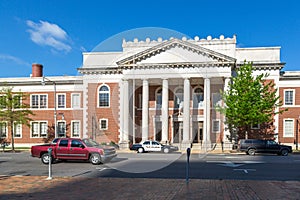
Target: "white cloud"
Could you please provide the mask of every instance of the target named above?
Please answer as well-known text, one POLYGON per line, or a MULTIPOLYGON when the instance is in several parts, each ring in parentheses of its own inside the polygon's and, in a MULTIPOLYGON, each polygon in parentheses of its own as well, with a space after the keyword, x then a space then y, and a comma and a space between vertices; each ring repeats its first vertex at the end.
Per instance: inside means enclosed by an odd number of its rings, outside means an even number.
POLYGON ((26 23, 29 28, 28 31, 30 33, 30 37, 33 42, 39 45, 44 46, 49 46, 55 49, 55 50, 68 52, 73 48, 68 44, 69 38, 66 32, 61 28, 58 25, 54 24, 44 21, 40 21, 36 23, 30 20, 27 20, 26 23))
POLYGON ((9 55, 5 54, 0 54, 0 61, 6 61, 13 62, 19 65, 23 65, 30 66, 30 64, 28 62, 24 61, 21 59, 14 56, 9 55))

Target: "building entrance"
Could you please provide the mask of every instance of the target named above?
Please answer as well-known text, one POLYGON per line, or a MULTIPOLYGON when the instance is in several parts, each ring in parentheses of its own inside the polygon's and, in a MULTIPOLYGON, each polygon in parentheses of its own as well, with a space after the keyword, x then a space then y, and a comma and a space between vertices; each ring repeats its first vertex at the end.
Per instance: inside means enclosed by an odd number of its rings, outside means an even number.
POLYGON ((183 139, 183 122, 174 122, 174 128, 173 139, 173 143, 181 143, 183 139))
POLYGON ((193 143, 202 143, 203 137, 203 122, 197 122, 192 125, 194 125, 193 128, 193 143))

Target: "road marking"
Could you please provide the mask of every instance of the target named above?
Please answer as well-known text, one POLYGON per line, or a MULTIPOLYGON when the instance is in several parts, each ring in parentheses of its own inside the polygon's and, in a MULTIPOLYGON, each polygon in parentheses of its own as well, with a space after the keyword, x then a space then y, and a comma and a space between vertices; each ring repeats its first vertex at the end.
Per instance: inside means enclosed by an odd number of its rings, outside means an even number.
POLYGON ((256 169, 233 169, 236 171, 242 171, 247 174, 248 174, 249 171, 256 171, 256 169))
POLYGON ((225 164, 220 164, 218 165, 229 167, 233 167, 231 168, 238 167, 243 165, 245 164, 236 164, 230 161, 226 162, 223 163, 225 164))
POLYGON ((109 168, 103 168, 97 167, 99 168, 95 168, 100 171, 103 171, 109 168))

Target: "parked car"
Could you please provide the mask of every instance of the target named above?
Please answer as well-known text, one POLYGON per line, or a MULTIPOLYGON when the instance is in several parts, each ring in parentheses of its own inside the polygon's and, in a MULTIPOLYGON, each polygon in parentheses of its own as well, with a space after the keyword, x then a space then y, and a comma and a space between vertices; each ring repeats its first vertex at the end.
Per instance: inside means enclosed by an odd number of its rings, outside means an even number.
POLYGON ((272 140, 251 139, 250 139, 241 139, 238 144, 238 150, 242 152, 246 152, 246 154, 250 155, 254 155, 257 153, 272 153, 280 155, 286 156, 290 153, 292 153, 292 147, 290 146, 285 145, 281 145, 276 142, 272 140))
POLYGON ((137 143, 130 146, 130 150, 133 150, 139 152, 137 153, 150 152, 162 152, 167 153, 171 152, 178 151, 178 147, 171 145, 165 145, 158 142, 156 141, 148 140, 141 143, 137 143))
POLYGON ((110 161, 113 157, 117 156, 116 151, 114 147, 101 145, 94 141, 90 139, 67 138, 66 138, 56 138, 49 144, 37 145, 31 147, 31 156, 41 158, 41 161, 45 164, 49 164, 49 156, 48 149, 51 148, 52 150, 52 161, 57 159, 64 160, 89 160, 92 164, 96 165, 102 163, 110 161))

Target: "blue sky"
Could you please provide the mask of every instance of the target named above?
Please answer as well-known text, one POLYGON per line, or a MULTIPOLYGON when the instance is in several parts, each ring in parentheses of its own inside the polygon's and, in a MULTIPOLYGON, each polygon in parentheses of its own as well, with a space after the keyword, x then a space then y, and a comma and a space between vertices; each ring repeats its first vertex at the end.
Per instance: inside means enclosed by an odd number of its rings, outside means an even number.
MULTIPOLYGON (((44 65, 44 75, 48 76, 65 75, 79 75, 76 69, 82 65, 82 52, 91 51, 98 46, 107 43, 108 39, 116 35, 131 40, 135 37, 145 40, 148 36, 154 39, 167 32, 166 37, 170 35, 178 36, 185 35, 189 37, 199 36, 201 38, 205 38, 209 35, 216 37, 220 36, 231 37, 236 34, 239 47, 281 46, 281 60, 286 63, 284 70, 300 70, 300 3, 296 0, 283 1, 279 0, 268 1, 258 0, 247 1, 233 0, 225 0, 165 1, 161 0, 143 1, 105 1, 53 0, 49 1, 43 0, 0 0, 0 66, 1 70, 0 77, 30 77, 32 63, 40 63, 44 65), (144 27, 157 27, 160 29, 140 29, 144 27)), ((111 44, 107 46, 107 50, 115 50, 109 48, 121 48, 121 44, 111 44)))

